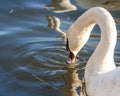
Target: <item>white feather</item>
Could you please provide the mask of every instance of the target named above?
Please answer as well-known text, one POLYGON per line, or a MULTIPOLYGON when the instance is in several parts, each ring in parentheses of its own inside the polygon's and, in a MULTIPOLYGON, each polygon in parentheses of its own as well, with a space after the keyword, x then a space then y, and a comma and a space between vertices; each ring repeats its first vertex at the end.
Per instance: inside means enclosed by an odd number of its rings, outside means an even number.
POLYGON ((113 18, 109 12, 105 9, 100 7, 93 7, 87 11, 77 19, 75 23, 72 24, 72 25, 67 32, 66 35, 68 39, 69 43, 69 47, 72 52, 76 55, 78 55, 77 54, 87 41, 89 38, 91 32, 95 24, 98 24, 101 30, 101 38, 99 43, 96 49, 90 58, 86 66, 85 73, 86 93, 87 91, 88 96, 120 96, 120 67, 116 67, 115 63, 114 62, 114 51, 116 43, 117 35, 116 26, 113 18))

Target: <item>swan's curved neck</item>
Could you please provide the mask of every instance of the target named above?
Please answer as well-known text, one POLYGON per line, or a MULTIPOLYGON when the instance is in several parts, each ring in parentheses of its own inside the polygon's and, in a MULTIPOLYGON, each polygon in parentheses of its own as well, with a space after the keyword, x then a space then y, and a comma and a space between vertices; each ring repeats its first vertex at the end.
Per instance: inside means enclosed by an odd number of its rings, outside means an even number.
POLYGON ((114 53, 114 48, 115 48, 117 32, 116 31, 116 26, 114 20, 110 14, 109 12, 102 8, 98 8, 100 7, 96 8, 92 8, 90 9, 77 19, 77 20, 71 27, 68 31, 69 31, 68 38, 69 39, 70 39, 69 43, 70 43, 69 47, 70 47, 72 52, 76 54, 83 46, 87 41, 94 26, 96 23, 100 27, 101 33, 101 38, 99 43, 96 49, 90 58, 87 64, 86 69, 86 74, 91 75, 91 74, 104 73, 104 72, 112 70, 114 67, 112 66, 115 66, 113 57, 114 53), (74 40, 71 40, 70 38, 75 36, 74 40), (75 32, 72 32, 73 31, 75 32), (77 44, 74 44, 75 43, 77 44))
POLYGON ((107 11, 102 9, 103 10, 99 10, 95 9, 97 10, 93 9, 95 10, 91 10, 83 16, 87 20, 89 21, 87 22, 86 22, 85 26, 86 26, 91 22, 98 24, 99 28, 100 26, 101 34, 101 38, 99 43, 96 49, 89 60, 87 65, 86 67, 86 71, 87 75, 96 74, 100 74, 113 70, 115 68, 114 59, 114 50, 116 42, 116 35, 117 37, 116 27, 115 23, 112 17, 107 11), (90 16, 92 17, 89 17, 90 16))

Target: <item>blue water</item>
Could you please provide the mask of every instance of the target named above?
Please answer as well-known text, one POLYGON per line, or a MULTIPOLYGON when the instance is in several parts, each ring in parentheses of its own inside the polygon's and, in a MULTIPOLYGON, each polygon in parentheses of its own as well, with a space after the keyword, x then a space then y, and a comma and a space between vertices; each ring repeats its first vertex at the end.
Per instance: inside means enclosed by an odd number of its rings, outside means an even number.
MULTIPOLYGON (((53 22, 51 18, 56 17, 60 20, 61 24, 60 25, 60 29, 65 32, 70 26, 86 9, 81 8, 75 1, 71 0, 72 4, 78 9, 76 10, 71 10, 67 11, 63 10, 63 12, 55 12, 51 6, 52 0, 11 0, 13 1, 5 0, 1 0, 0 7, 0 74, 0 96, 76 96, 80 94, 80 81, 83 77, 85 65, 90 56, 94 50, 96 46, 99 41, 99 37, 95 36, 96 37, 91 37, 85 46, 80 52, 78 56, 77 63, 75 68, 67 68, 65 62, 67 54, 65 47, 65 41, 63 37, 58 33, 54 27, 57 24, 53 22)), ((110 11, 117 23, 118 36, 120 34, 120 10, 113 10, 110 11)), ((118 39, 115 51, 115 61, 117 65, 120 65, 120 38, 118 37, 118 39)), ((92 33, 93 36, 95 34, 100 35, 98 26, 96 26, 92 33)), ((53 0, 54 4, 55 0, 53 0)))

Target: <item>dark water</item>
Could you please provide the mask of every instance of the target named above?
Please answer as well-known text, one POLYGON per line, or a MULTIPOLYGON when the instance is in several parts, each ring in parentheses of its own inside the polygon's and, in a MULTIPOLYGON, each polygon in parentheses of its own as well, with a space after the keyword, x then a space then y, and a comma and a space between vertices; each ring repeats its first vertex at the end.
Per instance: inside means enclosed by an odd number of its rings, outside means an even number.
MULTIPOLYGON (((88 42, 79 54, 77 61, 76 68, 67 68, 65 62, 67 54, 65 48, 65 42, 61 35, 54 29, 57 24, 53 19, 57 18, 61 22, 60 29, 63 31, 67 30, 72 23, 86 10, 81 8, 74 2, 76 1, 71 0, 72 4, 73 4, 69 11, 68 8, 60 7, 58 2, 58 6, 55 0, 10 0, 0 0, 0 57, 0 96, 76 96, 80 94, 80 85, 82 81, 78 80, 83 78, 84 68, 87 61, 91 54, 94 50, 99 40, 99 28, 96 26, 92 33, 93 35, 98 34, 90 38, 88 42), (52 6, 57 6, 56 9, 52 6)), ((120 10, 113 10, 111 12, 117 24, 118 36, 120 33, 120 10)), ((120 41, 119 36, 117 44, 115 51, 115 61, 117 65, 120 65, 120 41)))

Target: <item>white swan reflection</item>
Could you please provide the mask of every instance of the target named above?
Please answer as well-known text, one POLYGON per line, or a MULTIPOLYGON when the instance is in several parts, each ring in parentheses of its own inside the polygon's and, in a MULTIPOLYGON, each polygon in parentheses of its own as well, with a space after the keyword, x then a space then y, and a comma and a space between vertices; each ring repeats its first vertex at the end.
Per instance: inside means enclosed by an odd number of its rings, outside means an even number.
POLYGON ((60 28, 61 23, 59 18, 54 16, 46 16, 48 23, 48 27, 55 30, 59 33, 61 34, 59 35, 63 35, 61 36, 66 37, 66 33, 63 32, 60 28))
POLYGON ((67 72, 68 73, 64 74, 64 80, 65 82, 63 86, 62 85, 62 90, 64 94, 64 96, 86 96, 85 89, 83 87, 84 82, 83 81, 79 79, 78 75, 77 70, 76 68, 69 68, 68 67, 67 72), (81 88, 81 92, 79 94, 79 92, 81 88))

